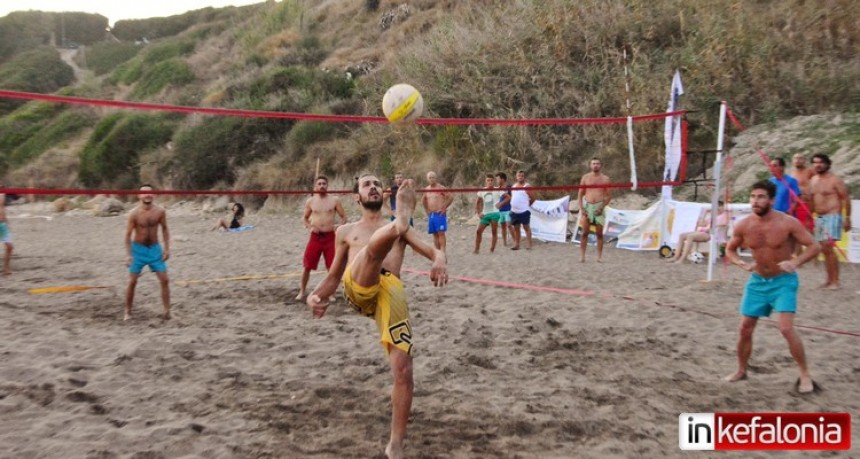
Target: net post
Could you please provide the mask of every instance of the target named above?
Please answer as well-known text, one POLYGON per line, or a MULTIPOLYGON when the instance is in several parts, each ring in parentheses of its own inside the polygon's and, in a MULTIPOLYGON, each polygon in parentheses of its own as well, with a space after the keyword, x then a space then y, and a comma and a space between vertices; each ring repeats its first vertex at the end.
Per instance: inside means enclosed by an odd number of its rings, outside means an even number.
POLYGON ((715 262, 716 242, 716 230, 715 230, 718 207, 718 202, 720 195, 722 156, 724 145, 724 137, 727 105, 726 101, 721 101, 719 118, 719 122, 717 144, 717 153, 714 168, 714 190, 711 197, 711 213, 709 248, 707 279, 708 283, 713 280, 713 270, 715 262))

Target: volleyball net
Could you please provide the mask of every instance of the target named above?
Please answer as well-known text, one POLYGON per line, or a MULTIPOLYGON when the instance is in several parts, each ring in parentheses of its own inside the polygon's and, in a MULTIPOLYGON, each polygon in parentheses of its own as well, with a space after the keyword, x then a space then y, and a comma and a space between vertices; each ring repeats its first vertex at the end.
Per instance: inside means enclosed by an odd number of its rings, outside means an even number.
MULTIPOLYGON (((523 119, 473 118, 420 118, 413 123, 430 129, 451 126, 468 126, 501 129, 505 127, 531 129, 585 129, 600 130, 603 137, 617 139, 617 145, 607 147, 616 150, 629 150, 629 164, 620 164, 618 168, 629 174, 630 180, 618 180, 618 171, 611 171, 613 179, 611 184, 588 186, 579 184, 579 177, 587 171, 585 161, 592 155, 572 161, 573 152, 565 151, 564 145, 557 145, 558 155, 565 157, 563 174, 567 172, 575 179, 572 183, 544 184, 528 187, 535 192, 567 192, 590 188, 628 189, 669 187, 681 185, 686 179, 687 149, 686 137, 687 127, 684 110, 661 113, 622 117, 592 118, 545 118, 523 119), (664 168, 665 154, 655 154, 655 148, 662 148, 665 134, 666 152, 670 147, 677 153, 672 166, 664 168), (637 149, 641 144, 648 152, 648 161, 637 164, 637 149), (639 181, 640 170, 644 170, 646 177, 663 177, 659 180, 639 181), (670 124, 677 133, 670 135, 670 124)), ((190 106, 99 99, 59 95, 0 90, 0 98, 110 109, 168 113, 214 117, 240 117, 253 120, 273 120, 306 121, 325 123, 361 123, 388 124, 383 116, 328 115, 290 112, 190 106)), ((45 188, 4 184, 0 193, 23 195, 139 195, 138 189, 110 189, 94 187, 68 188, 45 188)), ((190 196, 229 195, 233 196, 252 195, 282 196, 310 194, 313 190, 303 189, 156 189, 152 194, 190 196)), ((522 168, 514 163, 496 166, 486 173, 522 168)), ((464 193, 480 191, 480 187, 448 188, 451 193, 464 193)), ((327 191, 333 194, 351 194, 351 189, 327 191)), ((560 172, 556 164, 546 164, 542 166, 560 172)), ((594 156, 601 156, 596 146, 594 156)))

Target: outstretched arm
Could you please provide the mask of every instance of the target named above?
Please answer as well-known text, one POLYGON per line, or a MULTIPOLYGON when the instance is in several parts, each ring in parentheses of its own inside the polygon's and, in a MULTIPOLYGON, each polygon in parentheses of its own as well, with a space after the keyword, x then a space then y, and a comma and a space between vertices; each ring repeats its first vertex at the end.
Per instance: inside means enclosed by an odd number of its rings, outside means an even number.
POLYGON ((444 252, 433 247, 425 243, 414 229, 410 228, 403 236, 408 245, 412 247, 415 252, 432 261, 431 272, 430 278, 435 286, 441 286, 446 284, 448 280, 447 267, 447 260, 444 252))
POLYGON ((748 271, 752 271, 754 269, 754 265, 741 260, 737 252, 738 248, 743 244, 743 232, 746 226, 742 220, 735 228, 732 237, 729 241, 726 248, 726 256, 731 263, 740 267, 748 271))
POLYGON ((331 268, 326 276, 307 298, 307 304, 311 308, 315 318, 321 318, 325 313, 330 301, 330 296, 334 294, 346 268, 348 260, 348 253, 349 247, 346 240, 347 227, 341 226, 336 232, 336 239, 335 256, 331 268))
POLYGON ((785 272, 794 272, 796 268, 811 260, 819 254, 821 250, 820 244, 815 240, 810 232, 797 220, 792 218, 791 227, 791 235, 799 245, 805 246, 803 250, 797 257, 792 260, 781 261, 778 266, 785 272))

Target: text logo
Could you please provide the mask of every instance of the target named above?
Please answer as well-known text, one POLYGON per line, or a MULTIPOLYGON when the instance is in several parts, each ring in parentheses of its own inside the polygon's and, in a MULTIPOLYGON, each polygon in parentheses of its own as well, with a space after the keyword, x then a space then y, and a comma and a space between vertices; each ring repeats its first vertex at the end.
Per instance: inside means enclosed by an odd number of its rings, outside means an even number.
POLYGON ((849 450, 851 446, 851 422, 849 413, 682 413, 679 417, 679 446, 681 450, 849 450))

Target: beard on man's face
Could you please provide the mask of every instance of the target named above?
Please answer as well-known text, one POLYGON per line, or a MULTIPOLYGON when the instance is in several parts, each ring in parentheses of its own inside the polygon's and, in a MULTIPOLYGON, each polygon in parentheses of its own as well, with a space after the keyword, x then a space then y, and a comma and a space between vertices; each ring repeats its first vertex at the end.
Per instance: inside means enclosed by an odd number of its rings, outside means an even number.
POLYGON ((769 203, 759 206, 752 206, 753 211, 755 214, 759 216, 763 216, 767 214, 771 209, 771 205, 769 203))
POLYGON ((383 200, 375 201, 366 201, 360 198, 359 201, 362 207, 368 210, 375 211, 381 210, 383 204, 383 200))

